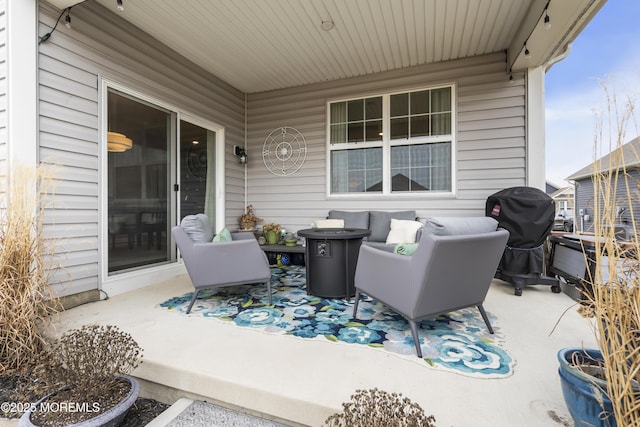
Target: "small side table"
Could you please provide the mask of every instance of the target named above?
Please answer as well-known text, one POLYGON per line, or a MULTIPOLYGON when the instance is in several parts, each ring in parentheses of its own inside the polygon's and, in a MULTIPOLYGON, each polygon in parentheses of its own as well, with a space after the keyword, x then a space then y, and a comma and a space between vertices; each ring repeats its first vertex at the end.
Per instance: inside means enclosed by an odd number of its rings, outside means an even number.
POLYGON ((275 264, 275 260, 278 254, 286 253, 291 254, 291 264, 300 265, 305 265, 305 258, 304 260, 305 248, 302 246, 297 245, 291 246, 277 244, 275 245, 263 244, 265 245, 260 245, 261 250, 267 254, 270 264, 275 264))
POLYGON ((350 298, 355 295, 354 278, 359 251, 363 237, 370 235, 370 230, 349 228, 341 229, 326 228, 328 229, 306 229, 298 231, 298 235, 306 238, 305 257, 307 272, 306 277, 307 293, 312 295, 329 298, 350 298))

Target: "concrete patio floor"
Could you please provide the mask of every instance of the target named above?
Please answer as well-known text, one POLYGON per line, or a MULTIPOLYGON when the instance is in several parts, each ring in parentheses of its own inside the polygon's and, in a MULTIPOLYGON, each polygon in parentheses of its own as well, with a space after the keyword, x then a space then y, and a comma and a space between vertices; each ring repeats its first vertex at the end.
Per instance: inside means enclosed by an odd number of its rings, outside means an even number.
POLYGON ((358 389, 376 388, 400 393, 421 405, 427 414, 433 414, 439 427, 494 426, 571 426, 572 422, 563 400, 557 370, 556 354, 559 349, 571 346, 595 347, 591 323, 577 314, 576 303, 565 294, 553 294, 547 286, 527 286, 521 297, 514 296, 512 285, 497 280, 493 283, 485 303, 486 310, 499 318, 496 323, 505 337, 505 347, 517 362, 514 375, 503 379, 478 379, 430 368, 382 351, 376 351, 366 347, 268 334, 200 316, 186 316, 158 308, 159 303, 192 290, 188 276, 182 276, 146 288, 78 307, 61 314, 56 323, 57 333, 86 324, 113 324, 132 334, 144 350, 144 362, 133 374, 142 380, 142 394, 171 404, 183 396, 200 399, 293 425, 321 426, 328 416, 341 410, 341 405, 358 389))

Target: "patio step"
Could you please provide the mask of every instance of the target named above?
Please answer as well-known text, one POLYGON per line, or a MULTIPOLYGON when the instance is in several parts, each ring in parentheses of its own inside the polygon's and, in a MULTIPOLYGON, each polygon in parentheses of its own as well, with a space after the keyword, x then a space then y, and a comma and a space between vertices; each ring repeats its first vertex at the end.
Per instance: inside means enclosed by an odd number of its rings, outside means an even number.
POLYGON ((273 421, 240 412, 202 401, 194 400, 186 398, 181 398, 156 418, 146 425, 149 427, 160 427, 188 425, 192 427, 225 427, 229 426, 266 427, 286 427, 286 425, 273 421))
POLYGON ((147 424, 147 427, 162 427, 166 426, 177 417, 190 405, 195 401, 191 400, 193 399, 181 398, 164 411, 153 420, 147 424))
MULTIPOLYGON (((207 395, 190 392, 184 389, 177 389, 167 385, 150 381, 137 377, 141 390, 140 395, 152 399, 172 405, 146 426, 153 427, 178 426, 208 427, 245 426, 276 427, 305 427, 306 425, 243 407, 239 407, 228 403, 219 401, 207 395), (185 411, 192 413, 186 417, 185 411)), ((252 397, 253 399, 260 398, 261 393, 257 390, 244 389, 242 393, 252 397)), ((165 374, 161 370, 156 372, 160 378, 165 374)))

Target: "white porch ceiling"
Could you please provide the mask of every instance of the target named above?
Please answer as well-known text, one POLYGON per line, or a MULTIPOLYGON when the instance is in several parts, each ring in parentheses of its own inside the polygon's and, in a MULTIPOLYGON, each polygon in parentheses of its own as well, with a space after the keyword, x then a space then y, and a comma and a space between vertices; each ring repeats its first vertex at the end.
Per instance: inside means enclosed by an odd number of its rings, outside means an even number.
MULTIPOLYGON (((548 0, 124 0, 124 12, 116 9, 116 0, 95 0, 106 8, 243 92, 252 93, 370 74, 424 64, 505 51, 505 74, 511 68, 516 71, 545 64, 563 51, 606 0, 551 0, 548 10, 552 25, 550 29, 544 29, 542 18, 548 0), (335 27, 328 31, 321 29, 322 21, 332 21, 335 27), (523 47, 526 40, 531 57, 525 59, 523 47)), ((48 0, 60 9, 75 4, 78 0, 48 0)))

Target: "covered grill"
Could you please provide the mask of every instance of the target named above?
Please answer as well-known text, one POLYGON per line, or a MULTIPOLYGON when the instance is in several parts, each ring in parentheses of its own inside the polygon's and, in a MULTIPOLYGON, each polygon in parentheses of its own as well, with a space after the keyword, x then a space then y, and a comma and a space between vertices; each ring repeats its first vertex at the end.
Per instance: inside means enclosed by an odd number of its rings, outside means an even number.
POLYGON ((499 227, 506 229, 511 233, 505 250, 496 272, 495 277, 510 283, 515 287, 514 293, 518 296, 522 294, 522 288, 527 285, 550 285, 553 292, 561 292, 558 279, 544 275, 544 244, 553 227, 555 212, 554 201, 546 194, 540 190, 530 187, 512 187, 500 191, 488 197, 486 204, 486 215, 495 218, 499 223, 499 227))

